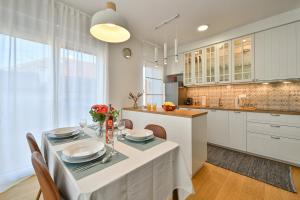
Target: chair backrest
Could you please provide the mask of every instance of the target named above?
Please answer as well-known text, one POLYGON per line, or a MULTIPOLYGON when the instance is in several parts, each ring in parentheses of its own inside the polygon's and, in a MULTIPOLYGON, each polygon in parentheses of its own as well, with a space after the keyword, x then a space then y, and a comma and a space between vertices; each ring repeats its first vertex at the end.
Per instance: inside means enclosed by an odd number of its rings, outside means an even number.
POLYGON ((133 129, 133 122, 129 119, 123 119, 121 120, 125 121, 125 128, 128 129, 133 129))
POLYGON ((52 179, 50 175, 46 164, 42 156, 39 152, 35 151, 34 153, 33 151, 31 158, 34 169, 40 185, 41 191, 42 191, 44 200, 60 200, 61 198, 59 191, 57 187, 52 179))
POLYGON ((167 137, 167 135, 165 129, 161 126, 153 124, 148 124, 145 128, 145 129, 152 130, 154 135, 157 137, 161 138, 162 139, 166 139, 167 137))
POLYGON ((32 133, 27 133, 26 135, 27 141, 29 145, 31 152, 32 153, 36 151, 40 153, 41 155, 41 152, 37 143, 32 133))

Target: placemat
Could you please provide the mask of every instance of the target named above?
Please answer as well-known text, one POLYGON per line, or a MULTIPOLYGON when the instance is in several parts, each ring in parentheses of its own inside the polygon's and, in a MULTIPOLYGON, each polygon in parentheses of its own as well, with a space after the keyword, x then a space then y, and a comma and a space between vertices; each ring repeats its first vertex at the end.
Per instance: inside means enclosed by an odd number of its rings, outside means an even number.
MULTIPOLYGON (((127 156, 117 151, 116 150, 117 154, 113 155, 110 160, 109 162, 102 164, 104 163, 101 163, 102 160, 105 156, 106 155, 112 151, 112 148, 106 145, 106 148, 107 150, 105 155, 95 160, 85 163, 75 164, 67 163, 62 161, 71 173, 75 179, 76 180, 78 180, 85 177, 102 170, 124 160, 128 158, 127 156)), ((57 151, 58 154, 61 158, 62 152, 62 151, 57 151)))
POLYGON ((118 141, 130 146, 137 149, 141 151, 144 151, 153 147, 166 141, 166 140, 156 137, 153 138, 153 139, 143 142, 137 142, 125 139, 126 140, 121 140, 119 136, 118 141))
POLYGON ((48 140, 53 146, 67 143, 81 140, 89 138, 90 138, 92 137, 87 134, 84 134, 80 133, 78 137, 74 136, 76 137, 72 137, 63 139, 57 139, 48 137, 48 134, 46 134, 46 136, 48 140))

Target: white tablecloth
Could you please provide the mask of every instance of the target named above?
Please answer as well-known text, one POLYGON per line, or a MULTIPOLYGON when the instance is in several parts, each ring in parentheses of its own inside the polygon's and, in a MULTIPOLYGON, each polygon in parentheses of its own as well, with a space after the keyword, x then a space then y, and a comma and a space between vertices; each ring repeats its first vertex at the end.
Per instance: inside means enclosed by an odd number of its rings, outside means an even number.
MULTIPOLYGON (((44 155, 48 163, 50 173, 58 187, 64 198, 69 200, 147 200, 166 200, 172 197, 172 191, 177 187, 179 191, 179 199, 185 199, 189 194, 193 193, 193 186, 179 148, 178 144, 168 141, 162 143, 144 151, 140 151, 116 140, 115 145, 116 150, 127 156, 127 159, 81 179, 75 180, 71 174, 62 162, 57 153, 57 151, 64 149, 66 146, 77 143, 78 141, 68 143, 54 146, 50 144, 45 134, 43 134, 42 143, 42 147, 44 155)), ((86 128, 85 132, 95 138, 95 134, 92 129, 86 128)))

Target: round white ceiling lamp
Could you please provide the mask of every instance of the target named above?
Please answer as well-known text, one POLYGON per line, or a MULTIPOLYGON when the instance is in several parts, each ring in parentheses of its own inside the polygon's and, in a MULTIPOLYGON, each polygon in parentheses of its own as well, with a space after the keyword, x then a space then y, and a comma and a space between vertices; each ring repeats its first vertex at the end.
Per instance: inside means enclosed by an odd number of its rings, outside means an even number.
POLYGON ((106 9, 98 12, 93 15, 91 22, 91 26, 90 31, 91 35, 100 40, 103 41, 111 43, 120 43, 126 41, 130 38, 130 32, 128 31, 127 24, 124 18, 122 18, 120 14, 116 12, 116 7, 115 3, 111 2, 107 2, 106 5, 106 9))
POLYGON ((200 25, 197 29, 199 32, 206 31, 208 29, 208 25, 200 25))

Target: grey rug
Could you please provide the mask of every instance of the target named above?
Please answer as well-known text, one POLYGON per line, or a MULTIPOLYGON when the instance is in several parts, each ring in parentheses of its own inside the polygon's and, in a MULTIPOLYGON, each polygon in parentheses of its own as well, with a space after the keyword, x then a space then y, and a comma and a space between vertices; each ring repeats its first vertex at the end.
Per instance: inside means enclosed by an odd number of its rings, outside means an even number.
POLYGON ((293 182, 291 172, 291 166, 278 162, 238 152, 208 144, 208 163, 224 168, 229 170, 252 178, 272 185, 288 191, 296 193, 296 189, 293 182))

